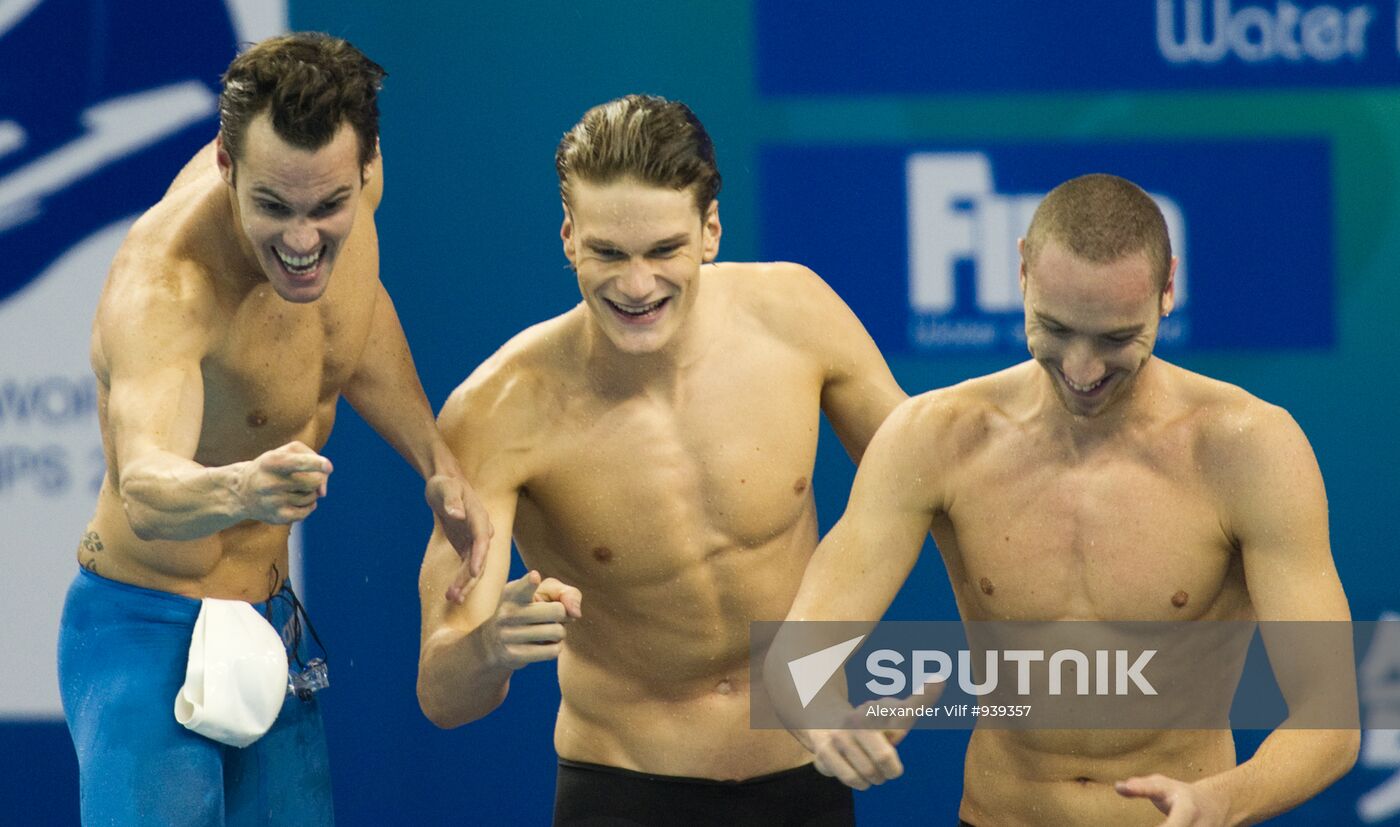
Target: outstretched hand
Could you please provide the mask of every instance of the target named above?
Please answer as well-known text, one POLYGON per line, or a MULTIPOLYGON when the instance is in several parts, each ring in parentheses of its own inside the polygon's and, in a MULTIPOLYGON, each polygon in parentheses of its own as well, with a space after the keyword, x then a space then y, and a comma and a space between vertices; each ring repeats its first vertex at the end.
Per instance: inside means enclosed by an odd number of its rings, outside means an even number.
POLYGON ((1131 798, 1144 798, 1152 802, 1168 818, 1162 823, 1162 827, 1224 827, 1227 823, 1228 804, 1218 794, 1200 786, 1158 774, 1118 781, 1114 787, 1120 795, 1131 798))
POLYGON ((887 719, 890 727, 878 729, 868 728, 866 711, 871 704, 865 704, 852 711, 848 728, 829 730, 809 730, 805 733, 807 745, 814 755, 814 768, 824 775, 835 777, 843 783, 857 790, 864 790, 901 776, 904 770, 895 747, 906 737, 913 722, 912 718, 887 719))
POLYGON ((462 564, 447 591, 447 600, 460 604, 480 576, 493 531, 488 514, 471 488, 464 480, 456 476, 440 474, 429 477, 425 489, 425 497, 446 537, 461 558, 462 564))
POLYGON ((326 495, 328 478, 333 469, 331 462, 300 441, 294 441, 264 453, 253 460, 241 464, 236 493, 247 518, 270 524, 289 524, 305 519, 316 508, 319 498, 326 495))
POLYGON ((495 615, 487 622, 485 631, 495 661, 513 671, 530 663, 558 658, 567 624, 581 616, 581 591, 552 578, 544 578, 536 571, 530 571, 524 576, 505 585, 495 615))

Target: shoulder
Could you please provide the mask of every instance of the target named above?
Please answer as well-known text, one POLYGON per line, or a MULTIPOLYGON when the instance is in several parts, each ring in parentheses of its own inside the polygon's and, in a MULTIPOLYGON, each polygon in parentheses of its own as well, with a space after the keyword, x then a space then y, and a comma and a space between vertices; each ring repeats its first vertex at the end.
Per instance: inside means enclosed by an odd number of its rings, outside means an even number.
POLYGON ((189 187, 169 194, 134 223, 113 259, 99 302, 96 323, 99 329, 108 332, 150 332, 152 328, 179 328, 189 335, 206 331, 215 315, 217 294, 210 269, 200 256, 197 245, 190 236, 189 218, 182 213, 188 205, 189 187))
POLYGON ((1238 386, 1174 367, 1178 401, 1190 412, 1195 427, 1194 444, 1198 465, 1225 487, 1233 489, 1292 467, 1315 466, 1311 448, 1302 429, 1287 410, 1257 397, 1238 386))
POLYGON ((804 265, 788 262, 766 262, 762 263, 727 263, 711 266, 714 278, 739 312, 752 318, 758 326, 782 340, 806 349, 823 350, 842 346, 851 335, 866 338, 864 329, 843 300, 817 273, 804 265))
POLYGON ((1015 372, 1025 367, 1017 366, 997 373, 970 379, 948 387, 928 391, 911 397, 899 405, 879 429, 886 439, 893 437, 899 441, 902 451, 919 454, 930 460, 949 463, 964 459, 978 451, 992 439, 1000 426, 1009 421, 1006 410, 1015 390, 1015 372))
POLYGON ((1216 453, 1254 450, 1275 440, 1301 434, 1301 430, 1285 408, 1266 401, 1235 385, 1174 366, 1168 366, 1174 373, 1172 381, 1176 389, 1175 395, 1184 408, 1195 413, 1197 440, 1203 449, 1216 453))
POLYGON ((709 266, 716 280, 723 282, 735 301, 762 313, 765 317, 779 319, 800 318, 807 314, 820 314, 845 305, 819 275, 805 265, 789 262, 727 262, 709 266))
POLYGON ((540 433, 554 416, 562 402, 563 389, 576 374, 568 365, 574 349, 572 342, 578 327, 578 311, 574 310, 530 327, 514 336, 483 362, 451 393, 439 416, 439 424, 445 438, 454 449, 470 447, 472 454, 482 454, 504 448, 514 439, 540 433))

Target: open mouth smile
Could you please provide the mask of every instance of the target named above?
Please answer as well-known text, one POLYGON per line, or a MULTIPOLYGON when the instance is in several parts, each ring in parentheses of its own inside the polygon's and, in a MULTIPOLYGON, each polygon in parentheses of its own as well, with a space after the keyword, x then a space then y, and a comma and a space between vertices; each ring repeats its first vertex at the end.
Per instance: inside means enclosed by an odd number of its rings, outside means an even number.
POLYGON ((1061 371, 1060 375, 1066 386, 1077 395, 1087 397, 1093 396, 1106 385, 1112 374, 1106 374, 1096 382, 1086 385, 1080 385, 1071 380, 1061 371))
POLYGON ((291 256, 274 247, 272 249, 279 262, 287 273, 294 277, 306 277, 312 274, 318 267, 327 248, 325 244, 312 253, 302 256, 291 256))
POLYGON ((656 318, 664 307, 670 301, 670 297, 666 297, 645 305, 626 305, 606 299, 603 300, 627 323, 646 323, 656 318))

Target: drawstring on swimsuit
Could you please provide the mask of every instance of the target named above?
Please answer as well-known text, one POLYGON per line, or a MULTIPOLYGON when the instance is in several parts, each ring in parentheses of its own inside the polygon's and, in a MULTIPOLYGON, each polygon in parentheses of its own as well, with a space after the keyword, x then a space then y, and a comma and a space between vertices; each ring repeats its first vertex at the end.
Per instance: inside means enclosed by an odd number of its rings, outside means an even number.
POLYGON ((289 584, 283 584, 276 566, 272 570, 274 591, 266 602, 264 611, 268 621, 272 623, 274 600, 282 599, 290 604, 291 612, 280 632, 283 641, 296 665, 295 669, 289 670, 289 691, 304 701, 309 700, 313 693, 329 686, 326 660, 329 656, 303 605, 289 584), (301 650, 303 624, 322 655, 303 661, 301 650))

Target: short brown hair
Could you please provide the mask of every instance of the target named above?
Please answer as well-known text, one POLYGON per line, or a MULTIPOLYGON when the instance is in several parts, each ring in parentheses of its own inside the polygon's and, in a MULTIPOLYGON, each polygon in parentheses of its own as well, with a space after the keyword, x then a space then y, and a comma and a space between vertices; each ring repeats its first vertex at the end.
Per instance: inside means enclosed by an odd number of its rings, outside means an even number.
POLYGON ((592 107, 558 144, 555 159, 562 200, 569 205, 571 180, 584 180, 602 185, 630 175, 647 184, 678 190, 694 187, 695 202, 702 215, 718 194, 721 184, 712 140, 694 112, 683 103, 649 95, 629 95, 592 107))
POLYGON ((292 145, 309 151, 321 148, 332 140, 344 121, 350 124, 359 138, 359 158, 362 168, 373 160, 377 151, 379 115, 376 96, 387 73, 348 42, 322 33, 300 32, 262 40, 236 57, 222 77, 223 89, 219 97, 220 133, 223 145, 235 162, 241 157, 246 127, 260 112, 268 111, 275 134, 292 145))
POLYGON ((1099 173, 1081 176, 1060 184, 1043 199, 1035 211, 1025 237, 1023 256, 1028 269, 1048 238, 1053 238, 1078 258, 1095 263, 1109 263, 1140 251, 1146 255, 1159 289, 1165 289, 1172 253, 1165 220, 1155 201, 1136 184, 1117 176, 1099 173))

